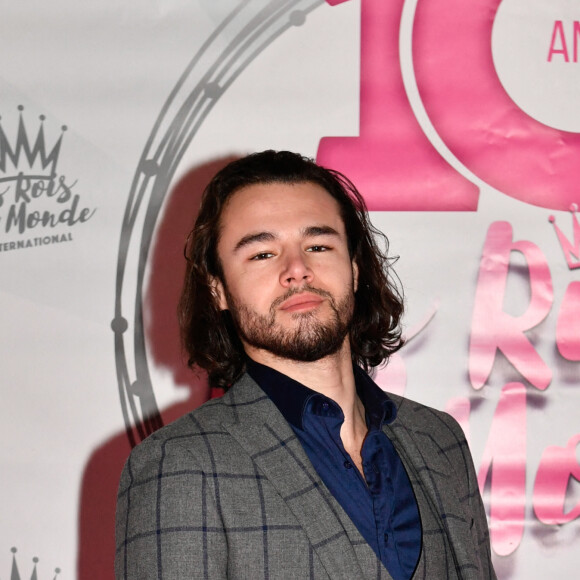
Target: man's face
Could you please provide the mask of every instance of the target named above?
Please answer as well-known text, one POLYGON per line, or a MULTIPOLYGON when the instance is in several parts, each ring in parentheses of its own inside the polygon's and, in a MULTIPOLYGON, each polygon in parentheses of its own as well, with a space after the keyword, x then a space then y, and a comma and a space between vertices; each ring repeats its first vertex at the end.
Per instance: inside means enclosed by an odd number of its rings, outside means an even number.
POLYGON ((309 182, 293 184, 264 184, 249 186, 233 194, 222 212, 218 254, 222 267, 224 282, 215 281, 221 309, 229 309, 239 334, 249 355, 256 357, 257 351, 266 351, 282 358, 303 361, 313 361, 335 353, 346 344, 353 311, 357 269, 349 255, 345 229, 337 202, 320 186, 309 182))

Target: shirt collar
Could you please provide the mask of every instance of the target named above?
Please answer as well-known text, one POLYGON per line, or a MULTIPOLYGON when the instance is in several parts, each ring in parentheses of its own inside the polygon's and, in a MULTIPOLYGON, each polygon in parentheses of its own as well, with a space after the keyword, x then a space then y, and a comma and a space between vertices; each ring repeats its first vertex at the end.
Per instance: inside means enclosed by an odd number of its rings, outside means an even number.
MULTIPOLYGON (((331 400, 282 373, 272 368, 247 358, 247 372, 251 376, 274 403, 288 422, 296 428, 303 429, 303 416, 309 401, 314 397, 331 400)), ((397 409, 395 404, 382 389, 376 385, 366 372, 356 365, 353 365, 356 386, 358 394, 365 408, 368 430, 381 429, 383 424, 390 424, 396 419, 397 409)))

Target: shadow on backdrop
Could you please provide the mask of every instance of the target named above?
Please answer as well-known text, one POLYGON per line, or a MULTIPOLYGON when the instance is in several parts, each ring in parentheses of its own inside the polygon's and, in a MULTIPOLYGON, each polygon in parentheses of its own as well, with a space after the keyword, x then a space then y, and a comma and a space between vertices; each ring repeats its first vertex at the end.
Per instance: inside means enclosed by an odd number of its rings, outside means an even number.
MULTIPOLYGON (((176 310, 185 271, 184 242, 197 216, 203 190, 212 177, 228 163, 236 158, 232 156, 209 162, 189 171, 170 192, 159 220, 149 256, 150 276, 145 294, 146 334, 152 365, 170 371, 175 386, 189 389, 188 399, 160 410, 163 422, 167 424, 194 409, 210 398, 221 395, 221 390, 210 391, 204 374, 192 372, 187 366, 181 351, 176 310)), ((82 478, 79 511, 79 529, 77 571, 79 580, 111 580, 114 576, 115 537, 114 533, 116 494, 121 471, 131 449, 124 429, 109 439, 92 453, 86 465, 82 478)))

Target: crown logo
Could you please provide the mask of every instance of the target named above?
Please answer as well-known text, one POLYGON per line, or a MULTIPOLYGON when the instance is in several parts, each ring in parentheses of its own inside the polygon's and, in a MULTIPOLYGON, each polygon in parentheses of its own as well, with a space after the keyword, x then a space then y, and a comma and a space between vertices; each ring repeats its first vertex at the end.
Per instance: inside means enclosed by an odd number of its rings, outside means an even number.
POLYGON ((56 168, 60 151, 63 135, 67 129, 66 125, 61 127, 61 134, 50 151, 47 146, 44 131, 44 115, 39 115, 40 126, 34 142, 28 135, 23 116, 24 107, 19 104, 19 123, 13 147, 0 121, 0 171, 4 173, 13 173, 23 172, 27 174, 36 174, 40 177, 53 177, 56 173, 56 168))
MULTIPOLYGON (((11 551, 13 555, 12 562, 12 568, 10 578, 10 580, 23 580, 19 572, 16 560, 16 556, 17 548, 13 547, 11 551)), ((37 564, 39 560, 36 556, 33 559, 34 566, 29 580, 38 580, 37 571, 37 564)), ((60 572, 60 568, 55 568, 55 574, 52 580, 57 580, 57 577, 60 572)))
POLYGON ((575 203, 570 206, 570 211, 572 215, 573 229, 573 242, 571 242, 564 234, 557 225, 554 216, 549 216, 549 221, 553 224, 569 268, 570 270, 580 268, 580 226, 577 215, 578 207, 575 203))

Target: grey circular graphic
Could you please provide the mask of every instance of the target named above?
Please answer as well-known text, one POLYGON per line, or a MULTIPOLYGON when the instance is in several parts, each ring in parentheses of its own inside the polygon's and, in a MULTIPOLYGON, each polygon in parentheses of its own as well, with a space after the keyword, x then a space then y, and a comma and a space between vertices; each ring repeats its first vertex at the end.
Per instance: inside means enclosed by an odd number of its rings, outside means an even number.
MULTIPOLYGON (((110 325, 113 330, 118 390, 127 436, 132 447, 163 424, 156 401, 147 360, 142 304, 144 279, 149 250, 159 212, 179 163, 206 118, 219 99, 248 65, 278 37, 291 27, 302 25, 311 11, 323 4, 325 0, 247 0, 238 2, 211 34, 191 61, 170 93, 153 127, 140 158, 131 186, 124 214, 118 251, 114 317, 110 325), (135 303, 132 318, 125 316, 126 305, 135 303), (226 40, 226 46, 219 49, 217 39, 226 40)), ((230 8, 234 3, 222 2, 222 8, 230 8)))

